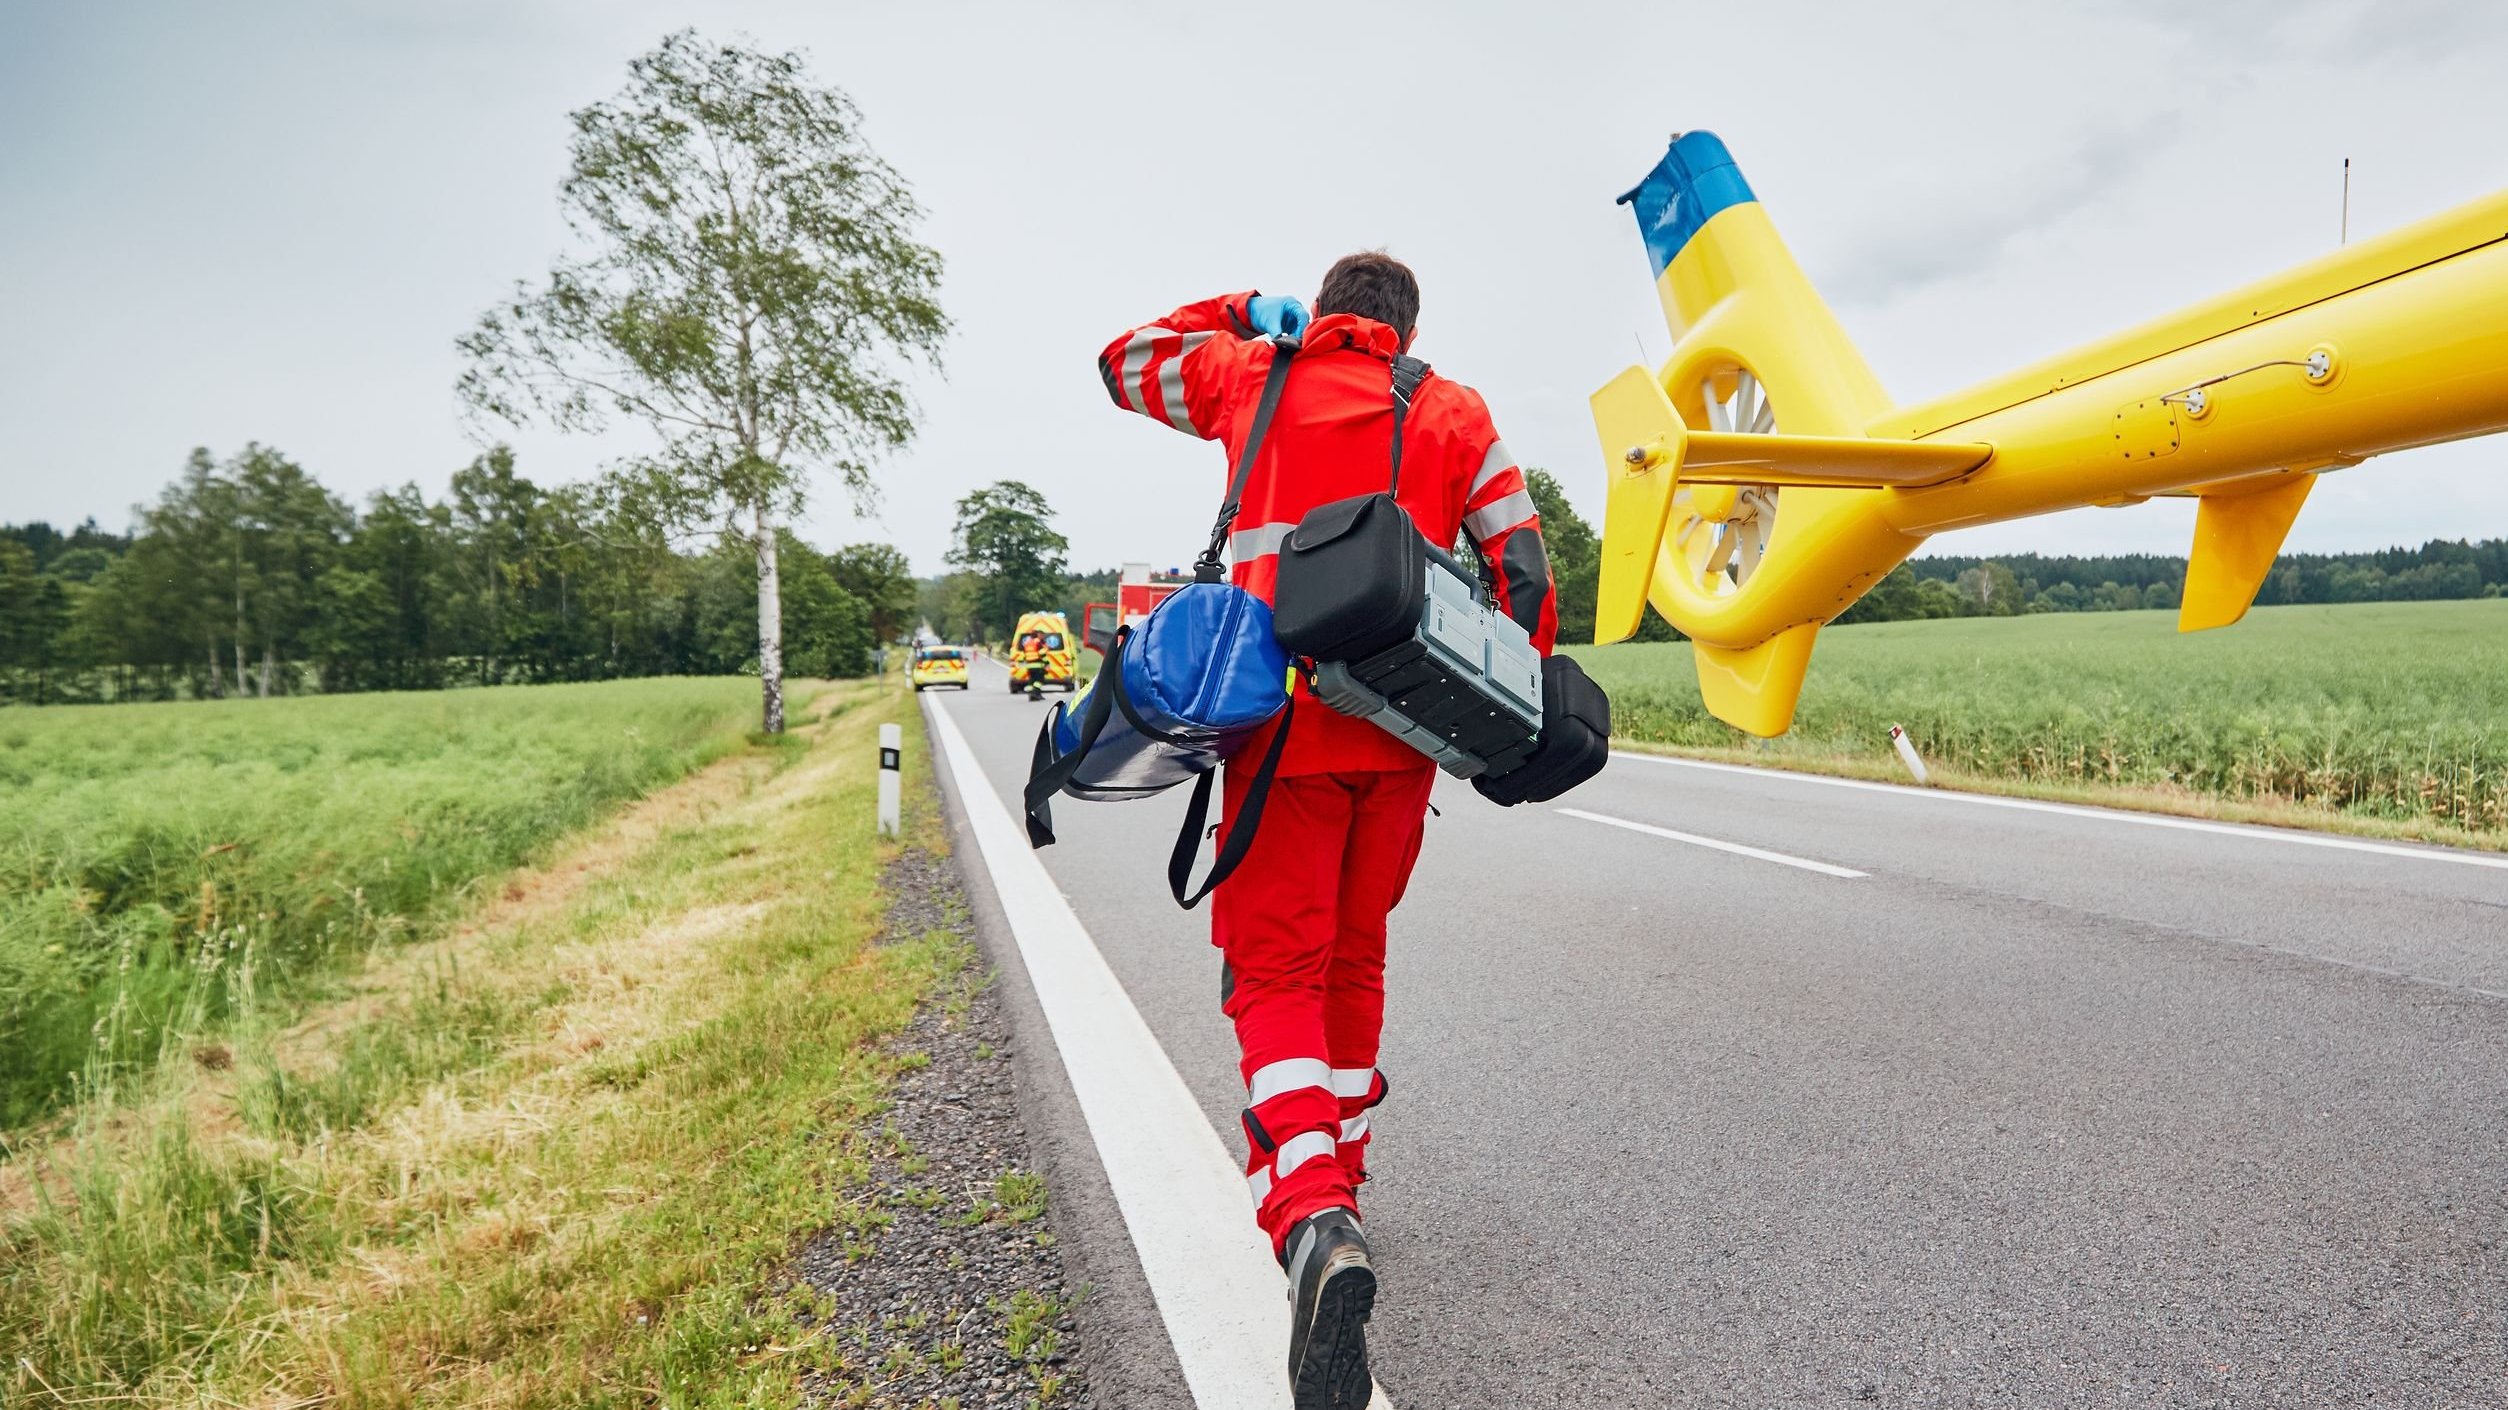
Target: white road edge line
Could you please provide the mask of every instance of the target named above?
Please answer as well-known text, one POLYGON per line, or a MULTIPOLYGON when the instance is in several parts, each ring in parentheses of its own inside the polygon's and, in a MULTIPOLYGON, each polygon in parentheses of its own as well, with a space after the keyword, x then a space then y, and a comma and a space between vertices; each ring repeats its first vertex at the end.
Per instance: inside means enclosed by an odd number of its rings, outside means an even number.
POLYGON ((1866 872, 1768 850, 1563 806, 1554 810, 1559 814, 1692 845, 1779 864, 1838 878, 1856 879, 1869 877, 1866 872))
MULTIPOLYGON (((1249 1192, 1241 1171, 990 782, 946 705, 927 693, 928 716, 1079 1104, 1195 1403, 1202 1410, 1289 1410, 1287 1375, 1288 1310, 1283 1277, 1253 1222, 1249 1192)), ((1370 1410, 1393 1410, 1379 1386, 1370 1410)))
POLYGON ((2145 813, 1834 777, 1767 766, 1738 765, 1627 751, 1614 750, 1611 757, 1655 764, 1745 775, 1782 781, 1895 794, 1905 797, 2055 814, 2116 823, 2222 835, 2260 841, 2337 849, 2424 861, 2508 870, 2508 857, 2385 843, 2267 826, 2224 823, 2145 813))

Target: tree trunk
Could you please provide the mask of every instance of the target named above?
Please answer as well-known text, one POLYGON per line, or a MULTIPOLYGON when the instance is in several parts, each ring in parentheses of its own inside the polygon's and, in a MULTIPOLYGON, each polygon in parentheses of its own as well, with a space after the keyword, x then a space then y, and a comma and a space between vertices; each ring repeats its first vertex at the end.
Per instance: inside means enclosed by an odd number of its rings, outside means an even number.
POLYGON ((509 597, 503 593, 502 557, 492 554, 490 570, 491 659, 492 677, 491 684, 505 684, 504 674, 511 660, 504 656, 504 643, 502 623, 503 613, 509 597))
POLYGON ((763 700, 763 730, 770 734, 780 734, 784 730, 780 605, 777 536, 768 519, 766 504, 761 500, 753 505, 758 581, 759 668, 763 700))

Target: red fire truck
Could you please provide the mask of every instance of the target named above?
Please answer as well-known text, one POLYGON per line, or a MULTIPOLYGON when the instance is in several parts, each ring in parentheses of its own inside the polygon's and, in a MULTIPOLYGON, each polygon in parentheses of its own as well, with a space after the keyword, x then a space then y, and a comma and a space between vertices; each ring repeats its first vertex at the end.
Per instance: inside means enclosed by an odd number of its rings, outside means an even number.
POLYGON ((1138 626, 1164 597, 1192 581, 1190 573, 1176 569, 1154 574, 1147 562, 1125 563, 1121 570, 1116 603, 1091 603, 1084 608, 1083 644, 1103 656, 1111 649, 1116 630, 1122 625, 1138 626))

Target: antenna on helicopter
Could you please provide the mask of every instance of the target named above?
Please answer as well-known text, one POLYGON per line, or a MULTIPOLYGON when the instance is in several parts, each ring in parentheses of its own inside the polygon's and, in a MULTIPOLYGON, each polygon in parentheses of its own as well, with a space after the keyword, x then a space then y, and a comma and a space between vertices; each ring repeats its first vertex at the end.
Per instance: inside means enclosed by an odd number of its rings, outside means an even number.
POLYGON ((2345 157, 2343 163, 2340 243, 2347 246, 2348 216, 2348 202, 2350 186, 2351 158, 2345 157))

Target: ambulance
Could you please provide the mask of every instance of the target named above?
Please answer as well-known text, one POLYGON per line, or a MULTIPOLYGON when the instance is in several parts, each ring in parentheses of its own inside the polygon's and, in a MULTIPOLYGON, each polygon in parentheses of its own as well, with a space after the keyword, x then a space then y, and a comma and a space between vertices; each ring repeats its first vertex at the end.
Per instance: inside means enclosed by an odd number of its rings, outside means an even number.
POLYGON ((1068 693, 1077 690, 1076 649, 1062 612, 1029 612, 1022 616, 1012 634, 1008 658, 1012 693, 1056 688, 1068 693))

